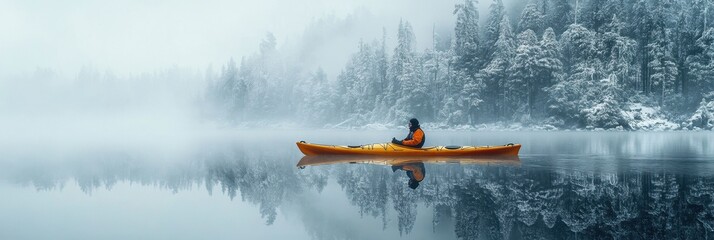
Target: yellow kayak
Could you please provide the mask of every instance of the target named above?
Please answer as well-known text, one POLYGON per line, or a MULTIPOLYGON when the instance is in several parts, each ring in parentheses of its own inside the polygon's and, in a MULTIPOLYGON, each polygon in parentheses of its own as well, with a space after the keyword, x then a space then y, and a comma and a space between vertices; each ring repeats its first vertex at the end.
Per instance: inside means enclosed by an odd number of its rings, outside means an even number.
POLYGON ((314 144, 301 141, 296 143, 301 152, 308 156, 321 155, 360 155, 383 156, 417 156, 421 157, 436 156, 456 157, 483 156, 517 156, 521 146, 520 144, 510 144, 498 146, 438 146, 418 148, 409 147, 401 145, 389 143, 381 143, 353 146, 330 145, 314 144))
POLYGON ((466 164, 489 165, 520 165, 520 158, 516 155, 496 156, 476 157, 396 157, 380 156, 358 155, 317 155, 315 156, 303 156, 296 166, 302 168, 310 166, 337 164, 353 164, 358 163, 363 164, 388 165, 402 165, 414 163, 435 163, 439 164, 450 163, 466 164))

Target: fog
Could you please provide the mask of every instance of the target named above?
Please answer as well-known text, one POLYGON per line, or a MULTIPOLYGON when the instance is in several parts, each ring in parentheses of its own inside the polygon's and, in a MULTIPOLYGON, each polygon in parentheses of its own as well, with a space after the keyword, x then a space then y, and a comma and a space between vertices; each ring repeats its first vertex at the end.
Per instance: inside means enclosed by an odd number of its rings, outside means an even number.
MULTIPOLYGON (((278 49, 308 71, 322 66, 331 79, 339 73, 361 40, 368 42, 386 37, 387 48, 392 48, 396 41, 396 30, 400 20, 409 21, 413 26, 417 41, 416 49, 432 48, 433 33, 448 37, 453 34, 455 0, 343 1, 310 0, 306 1, 227 1, 223 0, 154 2, 138 1, 74 1, 52 2, 2 0, 0 4, 0 96, 0 129, 3 133, 2 144, 9 148, 31 144, 55 145, 96 142, 98 138, 113 142, 137 139, 144 141, 178 141, 191 138, 205 126, 214 127, 200 116, 211 107, 199 104, 204 95, 207 74, 218 69, 232 58, 238 60, 259 51, 259 45, 268 32, 275 35, 278 49)), ((478 5, 484 22, 491 1, 481 1, 478 5)))
MULTIPOLYGON (((231 57, 238 58, 254 52, 267 31, 274 33, 281 44, 290 39, 297 39, 310 24, 323 19, 334 19, 351 22, 348 29, 342 29, 351 39, 337 38, 354 42, 361 38, 370 39, 381 34, 383 26, 392 31, 401 19, 411 21, 423 47, 429 45, 432 26, 450 28, 454 18, 452 13, 456 0, 442 1, 425 0, 411 1, 405 0, 384 2, 376 0, 362 1, 352 0, 330 1, 323 0, 291 1, 272 0, 262 1, 228 1, 224 0, 152 2, 140 1, 74 1, 52 2, 30 1, 3 1, 0 10, 0 31, 4 33, 0 38, 0 64, 3 68, 3 74, 33 71, 37 67, 54 69, 69 75, 75 74, 82 66, 90 65, 123 73, 140 73, 175 66, 194 68, 204 68, 210 64, 221 64, 231 57)), ((491 1, 482 1, 479 8, 485 14, 491 1)))

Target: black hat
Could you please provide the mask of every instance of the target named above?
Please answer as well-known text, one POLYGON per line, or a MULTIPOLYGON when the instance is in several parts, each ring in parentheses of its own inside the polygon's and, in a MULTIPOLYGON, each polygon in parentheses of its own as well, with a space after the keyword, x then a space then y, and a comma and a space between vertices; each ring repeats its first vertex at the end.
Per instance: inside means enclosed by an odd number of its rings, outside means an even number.
POLYGON ((413 118, 408 121, 414 126, 419 126, 419 121, 415 118, 413 118))

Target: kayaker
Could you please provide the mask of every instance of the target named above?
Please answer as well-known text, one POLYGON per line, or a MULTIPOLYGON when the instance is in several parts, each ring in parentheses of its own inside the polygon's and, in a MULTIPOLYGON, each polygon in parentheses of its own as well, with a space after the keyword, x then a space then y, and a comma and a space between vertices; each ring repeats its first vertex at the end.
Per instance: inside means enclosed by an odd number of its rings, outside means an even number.
POLYGON ((406 171, 406 173, 409 178, 408 182, 408 186, 412 189, 416 189, 419 185, 420 182, 424 179, 425 175, 425 168, 423 163, 419 162, 417 163, 413 163, 402 165, 398 165, 392 166, 393 172, 400 169, 406 171))
POLYGON ((392 139, 392 143, 407 146, 420 148, 424 145, 425 139, 425 135, 423 131, 420 127, 419 122, 416 118, 409 119, 409 129, 410 131, 408 135, 404 140, 400 141, 395 138, 392 139))

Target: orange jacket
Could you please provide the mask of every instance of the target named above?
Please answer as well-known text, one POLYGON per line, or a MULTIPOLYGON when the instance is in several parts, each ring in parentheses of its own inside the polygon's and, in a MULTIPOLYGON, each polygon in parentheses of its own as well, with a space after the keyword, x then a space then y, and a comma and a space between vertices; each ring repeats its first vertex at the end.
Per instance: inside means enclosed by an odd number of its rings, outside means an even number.
POLYGON ((420 144, 424 139, 424 133, 421 128, 418 128, 414 133, 412 137, 412 139, 406 139, 402 141, 402 144, 406 146, 416 146, 420 144))

